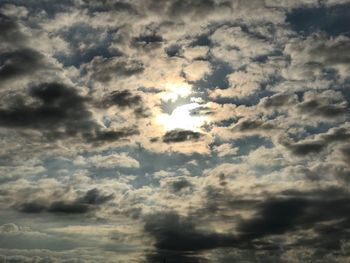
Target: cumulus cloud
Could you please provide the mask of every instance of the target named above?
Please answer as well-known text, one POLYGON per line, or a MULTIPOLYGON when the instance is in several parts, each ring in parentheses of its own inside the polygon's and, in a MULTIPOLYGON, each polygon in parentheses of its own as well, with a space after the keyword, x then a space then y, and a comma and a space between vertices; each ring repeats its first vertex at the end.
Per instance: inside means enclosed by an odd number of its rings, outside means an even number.
POLYGON ((350 181, 349 82, 349 4, 342 0, 317 1, 309 0, 287 1, 271 0, 262 1, 204 0, 129 1, 117 0, 93 1, 5 0, 0 3, 0 209, 2 216, 0 230, 0 260, 12 262, 108 262, 135 262, 347 262, 349 258, 348 186, 350 181))

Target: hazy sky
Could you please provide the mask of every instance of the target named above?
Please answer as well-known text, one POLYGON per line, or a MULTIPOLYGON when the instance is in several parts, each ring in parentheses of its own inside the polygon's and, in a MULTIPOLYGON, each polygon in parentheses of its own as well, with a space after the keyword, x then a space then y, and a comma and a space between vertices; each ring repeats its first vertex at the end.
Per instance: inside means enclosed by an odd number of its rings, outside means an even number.
POLYGON ((349 114, 350 82, 350 1, 343 0, 110 0, 0 0, 0 262, 13 263, 89 262, 148 263, 227 263, 241 262, 326 263, 350 261, 350 122, 349 114))

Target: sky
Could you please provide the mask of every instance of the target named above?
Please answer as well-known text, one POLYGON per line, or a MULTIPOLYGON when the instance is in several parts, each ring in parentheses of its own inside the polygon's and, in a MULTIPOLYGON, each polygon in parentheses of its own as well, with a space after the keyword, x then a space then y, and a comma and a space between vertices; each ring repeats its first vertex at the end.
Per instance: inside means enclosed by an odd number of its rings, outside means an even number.
POLYGON ((105 0, 0 0, 0 263, 230 263, 234 262, 285 263, 330 263, 350 261, 350 121, 349 114, 350 82, 350 1, 345 0, 105 0))

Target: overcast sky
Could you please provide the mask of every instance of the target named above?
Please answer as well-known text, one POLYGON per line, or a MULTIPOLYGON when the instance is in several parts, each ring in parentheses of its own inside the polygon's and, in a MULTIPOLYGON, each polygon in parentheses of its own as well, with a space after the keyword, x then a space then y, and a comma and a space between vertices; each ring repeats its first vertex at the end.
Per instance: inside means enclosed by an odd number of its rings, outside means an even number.
POLYGON ((102 0, 0 0, 0 262, 13 263, 89 262, 126 263, 228 263, 238 262, 325 263, 350 262, 350 120, 349 116, 350 82, 350 1, 345 0, 102 0))

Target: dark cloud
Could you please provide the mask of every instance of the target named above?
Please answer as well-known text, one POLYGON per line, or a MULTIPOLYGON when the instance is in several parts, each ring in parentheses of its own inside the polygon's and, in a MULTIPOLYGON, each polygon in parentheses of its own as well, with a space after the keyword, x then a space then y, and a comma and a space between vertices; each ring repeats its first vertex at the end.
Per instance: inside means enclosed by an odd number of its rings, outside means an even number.
POLYGON ((119 130, 101 131, 103 130, 98 131, 95 135, 90 135, 92 134, 87 135, 86 138, 88 141, 97 142, 95 143, 103 142, 114 141, 127 138, 134 135, 138 135, 139 133, 138 129, 133 127, 128 127, 130 128, 124 128, 119 130))
POLYGON ((134 6, 131 4, 127 2, 123 2, 119 1, 117 3, 116 1, 113 5, 114 10, 121 12, 127 12, 131 14, 136 14, 138 13, 134 6))
POLYGON ((347 105, 337 104, 339 105, 335 104, 336 105, 322 103, 322 102, 315 99, 316 100, 309 100, 299 104, 298 108, 301 113, 310 115, 319 116, 326 118, 335 118, 338 116, 344 115, 348 113, 348 109, 347 105))
POLYGON ((202 257, 190 252, 183 252, 179 253, 178 251, 160 250, 157 251, 150 251, 146 256, 146 262, 153 263, 180 263, 178 262, 185 263, 204 263, 209 262, 202 257))
POLYGON ((156 43, 154 44, 163 42, 163 38, 161 36, 154 34, 150 35, 142 35, 138 37, 135 37, 134 40, 135 44, 146 45, 156 43))
POLYGON ((86 99, 79 95, 74 89, 59 83, 45 83, 31 87, 29 91, 29 97, 37 101, 29 105, 22 100, 18 103, 12 105, 8 108, 4 108, 0 110, 0 126, 16 128, 39 129, 49 137, 61 135, 62 136, 71 136, 76 134, 89 132, 96 125, 90 120, 91 114, 87 109, 85 103, 86 99))
POLYGON ((83 72, 90 73, 92 79, 101 82, 107 82, 113 79, 113 77, 117 78, 128 77, 138 74, 142 73, 144 69, 144 64, 140 61, 134 60, 130 60, 120 57, 111 57, 109 58, 95 57, 91 62, 83 67, 83 72))
POLYGON ((4 81, 4 80, 17 78, 24 75, 28 75, 34 73, 40 68, 49 67, 48 63, 45 61, 45 57, 40 53, 32 49, 26 48, 25 49, 21 49, 14 51, 2 53, 0 55, 0 79, 4 81))
POLYGON ((232 126, 232 131, 237 131, 241 132, 250 131, 257 131, 270 130, 275 128, 272 124, 265 121, 259 120, 254 120, 247 119, 240 121, 232 126))
POLYGON ((172 191, 176 193, 179 192, 184 189, 191 188, 192 186, 192 184, 187 180, 183 178, 182 179, 172 182, 171 182, 170 186, 172 191))
POLYGON ((24 42, 26 38, 25 36, 20 30, 18 23, 0 13, 0 29, 1 33, 0 38, 1 43, 0 46, 3 44, 10 44, 10 47, 23 43, 23 40, 24 42))
POLYGON ((313 153, 319 153, 324 147, 325 146, 323 142, 303 142, 301 143, 293 144, 289 146, 289 147, 293 154, 297 155, 302 156, 313 153))
POLYGON ((156 253, 150 255, 150 259, 157 260, 154 262, 162 262, 158 260, 171 260, 168 262, 179 262, 177 261, 171 261, 175 259, 179 260, 185 260, 182 262, 197 262, 197 258, 192 256, 191 252, 216 248, 222 246, 230 246, 236 243, 236 240, 234 236, 228 234, 224 234, 205 232, 198 230, 190 218, 182 217, 175 213, 169 212, 171 213, 161 213, 152 215, 147 218, 144 228, 145 232, 151 235, 155 240, 155 246, 157 249, 156 253), (172 255, 176 255, 175 258, 171 258, 172 255))
POLYGON ((21 204, 18 209, 20 212, 27 213, 38 213, 47 212, 51 213, 72 214, 83 214, 88 212, 107 202, 113 198, 113 194, 104 194, 98 189, 95 188, 88 191, 82 196, 73 201, 66 201, 62 200, 45 203, 48 200, 28 202, 21 204))
POLYGON ((99 1, 97 2, 93 0, 83 0, 84 4, 82 5, 92 13, 97 12, 105 12, 107 13, 111 11, 120 12, 124 12, 128 14, 134 15, 138 15, 138 11, 136 7, 132 3, 121 1, 99 1))
MULTIPOLYGON (((271 236, 296 232, 300 230, 314 230, 317 235, 309 240, 303 236, 299 236, 290 246, 286 246, 286 250, 292 247, 321 248, 336 251, 342 247, 336 235, 329 236, 329 231, 333 230, 341 234, 345 239, 349 238, 350 222, 348 216, 350 209, 349 201, 350 196, 348 192, 338 188, 328 188, 323 190, 304 191, 290 190, 282 192, 275 197, 262 200, 237 200, 225 203, 226 207, 221 213, 233 208, 237 209, 241 206, 246 209, 247 201, 254 214, 250 218, 238 220, 236 226, 237 234, 207 232, 198 226, 198 217, 204 212, 187 217, 182 217, 175 213, 159 213, 147 217, 144 228, 146 233, 150 234, 155 240, 156 252, 150 257, 159 260, 170 256, 172 251, 177 251, 177 255, 186 256, 200 256, 199 251, 228 247, 242 249, 251 249, 264 251, 279 250, 279 244, 265 240, 271 236), (197 250, 198 254, 191 254, 197 250)), ((206 216, 210 215, 205 211, 206 216)))
POLYGON ((24 213, 40 213, 45 211, 46 210, 46 206, 37 202, 27 202, 29 203, 24 203, 20 205, 19 211, 23 212, 24 213))
MULTIPOLYGON (((323 248, 330 250, 339 250, 341 245, 336 235, 330 236, 326 229, 333 229, 343 233, 348 231, 350 227, 350 222, 347 216, 350 210, 349 201, 349 193, 336 188, 329 188, 329 189, 304 192, 293 191, 285 192, 286 197, 279 199, 268 199, 257 206, 257 212, 255 216, 239 224, 238 228, 241 240, 252 240, 271 235, 281 234, 298 230, 313 229, 318 235, 314 238, 310 238, 314 241, 306 244, 303 235, 292 244, 296 247, 323 248)), ((345 234, 344 238, 349 238, 349 234, 345 234)))
POLYGON ((295 220, 302 214, 304 209, 306 208, 307 202, 306 200, 298 198, 291 198, 293 199, 281 200, 269 200, 263 203, 260 211, 259 211, 257 216, 249 220, 242 222, 239 227, 239 230, 242 234, 243 239, 247 239, 251 240, 262 237, 267 235, 278 234, 282 234, 287 231, 291 231, 297 226, 295 220))
POLYGON ((114 105, 118 106, 122 108, 127 107, 131 107, 140 105, 142 101, 141 96, 137 95, 133 95, 129 90, 124 90, 122 91, 115 91, 106 96, 105 100, 103 102, 103 106, 108 107, 114 106, 114 105))
POLYGON ((76 90, 63 84, 54 82, 52 83, 44 83, 36 86, 32 86, 29 90, 29 98, 19 96, 18 100, 7 108, 0 109, 0 126, 11 128, 24 129, 34 129, 42 132, 46 139, 51 140, 55 140, 68 137, 80 136, 87 141, 96 143, 106 141, 112 141, 121 139, 138 134, 137 128, 124 128, 120 130, 103 130, 93 119, 88 107, 89 99, 78 94, 76 90), (30 104, 25 102, 30 99, 36 100, 30 104))
POLYGON ((345 146, 341 148, 341 151, 343 155, 345 161, 349 163, 350 163, 350 145, 346 146, 345 146))
POLYGON ((86 193, 80 200, 79 198, 79 202, 84 203, 82 204, 98 205, 102 204, 112 199, 113 198, 113 194, 109 194, 105 195, 100 192, 101 191, 96 188, 95 188, 86 192, 86 193))
POLYGON ((198 107, 190 111, 190 115, 195 116, 210 115, 214 114, 214 113, 212 109, 208 107, 207 107, 202 106, 198 107))
POLYGON ((324 141, 328 143, 337 142, 345 142, 350 140, 350 131, 348 128, 342 127, 338 127, 340 128, 335 128, 328 132, 328 133, 321 135, 321 137, 324 141))
POLYGON ((109 94, 104 98, 102 102, 102 106, 108 108, 112 106, 117 106, 121 108, 121 109, 130 108, 134 109, 134 112, 137 117, 142 118, 149 117, 149 110, 145 107, 141 97, 140 95, 136 95, 132 94, 129 90, 124 90, 120 91, 115 91, 109 94))
POLYGON ((60 201, 52 203, 48 208, 47 211, 51 213, 73 214, 81 214, 86 213, 89 211, 89 207, 87 204, 77 203, 71 203, 60 201))
POLYGON ((163 137, 163 142, 168 143, 172 143, 188 141, 195 141, 201 138, 202 136, 202 134, 201 133, 188 130, 175 129, 175 130, 168 131, 163 137))

